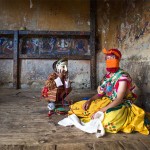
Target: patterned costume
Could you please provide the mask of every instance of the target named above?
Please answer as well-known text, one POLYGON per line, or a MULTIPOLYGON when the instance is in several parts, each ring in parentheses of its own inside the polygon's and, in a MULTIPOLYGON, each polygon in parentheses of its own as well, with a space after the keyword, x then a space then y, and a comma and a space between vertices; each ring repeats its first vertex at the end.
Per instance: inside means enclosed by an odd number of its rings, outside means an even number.
POLYGON ((148 135, 149 131, 147 127, 150 123, 148 121, 146 125, 144 121, 145 117, 145 111, 134 104, 133 103, 136 98, 136 96, 132 91, 134 87, 132 80, 128 73, 121 69, 117 66, 117 68, 118 69, 114 68, 110 71, 114 71, 114 75, 110 77, 110 72, 105 75, 101 83, 98 87, 98 94, 101 98, 96 99, 92 101, 88 109, 86 110, 83 109, 83 105, 84 105, 86 101, 80 101, 70 106, 70 110, 68 113, 69 115, 74 114, 75 114, 84 122, 88 122, 90 121, 93 114, 98 111, 102 108, 108 105, 114 101, 117 96, 117 92, 119 85, 120 81, 124 81, 127 82, 127 86, 128 92, 124 95, 123 102, 116 106, 108 109, 106 110, 103 122, 102 123, 104 127, 106 132, 115 133, 119 131, 125 132, 126 133, 130 133, 134 131, 137 131, 143 134, 148 135))
POLYGON ((53 64, 53 68, 55 72, 51 73, 48 77, 48 78, 45 83, 45 85, 42 90, 42 96, 48 103, 49 101, 48 107, 49 111, 53 111, 55 108, 55 104, 54 102, 62 101, 62 104, 64 99, 71 91, 71 89, 70 82, 68 76, 68 72, 67 67, 68 61, 65 59, 61 59, 59 60, 54 62, 53 64))

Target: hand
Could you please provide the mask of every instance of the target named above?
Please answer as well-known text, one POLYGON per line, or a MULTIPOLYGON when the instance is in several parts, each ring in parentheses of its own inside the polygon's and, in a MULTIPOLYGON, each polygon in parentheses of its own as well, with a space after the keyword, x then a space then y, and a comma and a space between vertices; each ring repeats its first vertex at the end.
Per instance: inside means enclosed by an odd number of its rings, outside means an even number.
POLYGON ((60 71, 56 73, 58 76, 59 77, 62 79, 65 77, 65 71, 63 70, 58 70, 60 71))
POLYGON ((99 110, 99 111, 103 112, 103 113, 107 111, 107 109, 108 108, 104 107, 99 110))
POLYGON ((91 117, 91 119, 94 119, 94 115, 98 112, 95 112, 91 117))
POLYGON ((96 112, 94 113, 93 114, 91 117, 91 119, 94 119, 94 116, 98 111, 104 112, 103 113, 107 111, 107 109, 108 108, 104 107, 102 108, 96 112))
POLYGON ((87 100, 83 105, 82 109, 83 107, 83 110, 87 110, 89 107, 91 103, 91 100, 87 100))

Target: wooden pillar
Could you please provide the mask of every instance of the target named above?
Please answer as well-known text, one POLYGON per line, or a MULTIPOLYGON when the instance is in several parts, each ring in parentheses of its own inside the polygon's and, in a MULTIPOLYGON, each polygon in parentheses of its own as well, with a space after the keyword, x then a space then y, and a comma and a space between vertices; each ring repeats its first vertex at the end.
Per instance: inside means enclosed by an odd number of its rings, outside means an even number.
POLYGON ((91 70, 90 69, 91 73, 91 89, 94 89, 92 90, 96 89, 96 55, 95 50, 96 46, 95 48, 96 34, 96 10, 97 12, 96 5, 96 0, 90 0, 90 34, 91 32, 90 37, 90 41, 91 57, 91 68, 90 66, 91 70))
POLYGON ((13 62, 13 87, 17 89, 19 88, 19 41, 18 37, 19 39, 18 32, 19 31, 14 31, 14 47, 13 62))

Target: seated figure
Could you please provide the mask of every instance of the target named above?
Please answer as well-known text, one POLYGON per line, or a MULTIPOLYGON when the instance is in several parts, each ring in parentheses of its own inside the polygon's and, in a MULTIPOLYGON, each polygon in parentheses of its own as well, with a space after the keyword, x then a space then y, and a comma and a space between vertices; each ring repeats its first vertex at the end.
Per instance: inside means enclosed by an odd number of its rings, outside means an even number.
POLYGON ((48 103, 49 115, 51 115, 55 108, 55 103, 62 102, 62 104, 64 104, 64 100, 69 93, 71 92, 71 88, 70 83, 68 76, 68 63, 67 59, 61 59, 59 60, 54 62, 53 65, 53 70, 55 71, 48 76, 48 80, 46 80, 44 88, 42 90, 42 98, 43 96, 45 100, 49 102, 48 103))
POLYGON ((102 122, 104 128, 106 132, 116 133, 119 131, 125 132, 126 133, 130 133, 134 131, 137 131, 143 134, 148 135, 149 131, 148 127, 150 122, 145 123, 145 114, 144 110, 135 105, 133 102, 136 98, 136 95, 133 93, 134 85, 130 76, 128 73, 119 67, 119 63, 122 56, 120 51, 116 49, 111 49, 107 51, 106 49, 103 49, 103 53, 105 54, 106 65, 106 69, 107 73, 106 73, 97 89, 98 93, 89 99, 88 100, 84 100, 77 102, 70 106, 70 111, 68 111, 69 116, 70 115, 74 114, 79 117, 82 122, 88 122, 92 119, 94 118, 94 114, 96 114, 96 112, 100 111, 104 113, 104 118, 102 122))

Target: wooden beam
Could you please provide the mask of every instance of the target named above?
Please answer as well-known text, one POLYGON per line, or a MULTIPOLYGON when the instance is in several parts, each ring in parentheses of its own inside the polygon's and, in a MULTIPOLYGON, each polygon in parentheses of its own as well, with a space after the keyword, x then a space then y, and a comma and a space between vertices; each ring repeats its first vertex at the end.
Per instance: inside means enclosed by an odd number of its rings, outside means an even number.
POLYGON ((18 32, 19 31, 14 31, 14 48, 13 63, 13 87, 17 89, 19 89, 19 41, 18 37, 19 39, 18 32))
POLYGON ((11 54, 0 54, 0 59, 13 59, 13 55, 11 54))
POLYGON ((96 6, 96 0, 90 0, 90 33, 91 33, 90 37, 90 41, 91 57, 91 65, 90 63, 91 67, 90 66, 91 70, 91 87, 92 89, 96 89, 96 55, 95 50, 96 46, 95 48, 96 34, 96 9, 97 11, 96 6))
POLYGON ((40 54, 41 55, 36 54, 38 55, 34 54, 29 55, 25 54, 20 54, 19 57, 21 59, 53 59, 66 58, 72 60, 90 60, 91 58, 91 56, 89 55, 68 55, 62 54, 56 55, 40 54))
POLYGON ((83 36, 90 36, 90 32, 84 31, 37 31, 26 30, 22 31, 19 31, 19 35, 42 35, 40 36, 46 35, 51 36, 49 35, 60 36, 78 36, 76 35, 83 36))
POLYGON ((15 32, 13 30, 0 30, 0 35, 11 35, 15 32))

